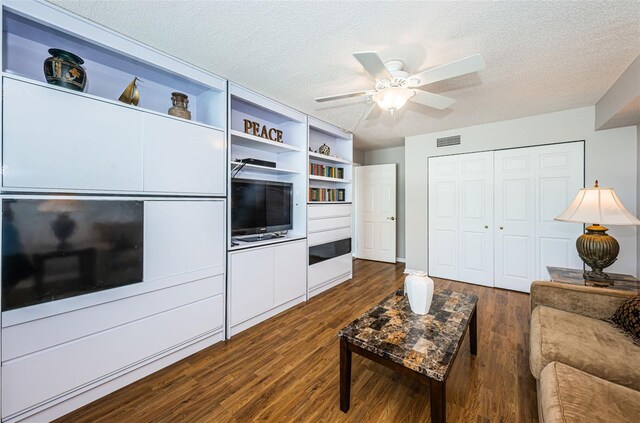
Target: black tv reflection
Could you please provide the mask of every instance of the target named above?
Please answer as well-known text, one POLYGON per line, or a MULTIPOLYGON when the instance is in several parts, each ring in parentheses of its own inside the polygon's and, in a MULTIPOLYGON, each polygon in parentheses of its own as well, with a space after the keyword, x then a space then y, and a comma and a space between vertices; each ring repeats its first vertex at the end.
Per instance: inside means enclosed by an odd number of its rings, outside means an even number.
POLYGON ((5 311, 117 287, 143 281, 143 201, 125 201, 66 199, 37 200, 29 199, 2 199, 2 310, 5 311))

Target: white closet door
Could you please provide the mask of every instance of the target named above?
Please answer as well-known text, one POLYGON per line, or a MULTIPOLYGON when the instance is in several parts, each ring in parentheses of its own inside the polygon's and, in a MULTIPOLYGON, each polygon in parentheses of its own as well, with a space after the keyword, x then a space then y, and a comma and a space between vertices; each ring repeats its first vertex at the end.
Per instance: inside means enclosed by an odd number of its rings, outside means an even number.
POLYGON ((562 212, 583 185, 584 152, 582 143, 568 143, 500 151, 495 151, 495 222, 498 229, 495 233, 495 286, 503 288, 528 292, 532 281, 549 277, 545 266, 582 267, 575 248, 575 240, 582 232, 582 225, 556 222, 552 219, 562 212))
POLYGON ((459 274, 458 234, 459 236, 458 188, 459 156, 429 157, 428 164, 428 214, 429 234, 428 241, 429 267, 428 272, 430 276, 456 280, 459 274))
POLYGON ((534 225, 535 201, 535 172, 534 153, 529 148, 495 151, 495 206, 494 215, 497 228, 495 232, 495 287, 519 290, 527 290, 534 277, 534 267, 535 229, 534 225))
POLYGON ((584 265, 578 255, 575 243, 577 238, 584 233, 582 224, 554 221, 553 219, 566 209, 579 190, 584 187, 584 144, 580 142, 539 147, 537 159, 538 171, 536 189, 537 198, 535 259, 536 261, 535 278, 549 280, 547 266, 575 268, 581 269, 584 265))
POLYGON ((493 152, 485 152, 452 156, 435 157, 429 159, 429 274, 433 276, 489 286, 493 286, 493 152))
POLYGON ((493 152, 484 152, 483 153, 467 154, 459 156, 459 169, 458 190, 460 209, 458 246, 459 244, 459 275, 458 280, 492 287, 494 283, 493 226, 493 152))

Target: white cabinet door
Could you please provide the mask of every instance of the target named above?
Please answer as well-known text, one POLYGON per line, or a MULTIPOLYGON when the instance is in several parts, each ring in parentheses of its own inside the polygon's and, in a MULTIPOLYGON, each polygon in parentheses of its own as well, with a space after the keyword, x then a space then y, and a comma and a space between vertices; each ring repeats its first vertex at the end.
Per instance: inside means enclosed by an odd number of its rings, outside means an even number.
POLYGON ((493 285, 493 152, 487 152, 429 158, 429 274, 433 276, 489 286, 493 285))
POLYGON ((144 282, 216 267, 221 269, 224 267, 225 223, 225 212, 224 201, 220 200, 202 201, 192 201, 177 200, 173 201, 145 201, 144 220, 144 282))
POLYGON ((36 85, 8 78, 3 78, 3 187, 17 188, 128 191, 142 191, 142 141, 143 123, 142 114, 133 112, 129 109, 56 89, 36 85))
POLYGON ((148 192, 181 193, 224 195, 226 177, 225 154, 225 144, 223 132, 205 127, 149 114, 144 115, 144 190, 148 192))
POLYGON ((239 324, 272 308, 274 301, 274 249, 269 247, 247 250, 230 254, 230 317, 231 326, 239 324))
POLYGON ((307 249, 305 241, 285 243, 274 247, 274 306, 278 306, 305 294, 306 290, 307 249))

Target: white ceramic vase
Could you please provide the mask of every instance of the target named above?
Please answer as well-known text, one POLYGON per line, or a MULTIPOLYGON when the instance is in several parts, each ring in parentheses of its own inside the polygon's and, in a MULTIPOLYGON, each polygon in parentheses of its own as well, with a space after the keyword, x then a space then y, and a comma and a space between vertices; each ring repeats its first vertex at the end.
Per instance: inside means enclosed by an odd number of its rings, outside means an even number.
POLYGON ((433 299, 434 283, 432 279, 427 276, 425 272, 416 272, 408 275, 405 279, 405 293, 408 297, 410 306, 412 311, 417 314, 423 315, 428 313, 433 299))

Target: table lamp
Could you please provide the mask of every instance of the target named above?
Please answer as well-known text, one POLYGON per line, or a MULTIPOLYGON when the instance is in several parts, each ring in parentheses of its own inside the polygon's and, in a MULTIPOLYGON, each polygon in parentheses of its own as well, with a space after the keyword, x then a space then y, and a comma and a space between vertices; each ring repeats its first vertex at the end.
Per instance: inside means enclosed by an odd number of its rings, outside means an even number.
POLYGON ((576 245, 579 256, 592 270, 584 272, 584 279, 607 282, 610 277, 602 270, 611 265, 616 261, 619 251, 619 245, 616 239, 606 233, 608 228, 601 225, 640 225, 640 221, 626 209, 612 188, 600 188, 596 179, 594 188, 582 188, 567 209, 553 220, 584 223, 592 225, 586 227, 586 232, 577 239, 576 245))

